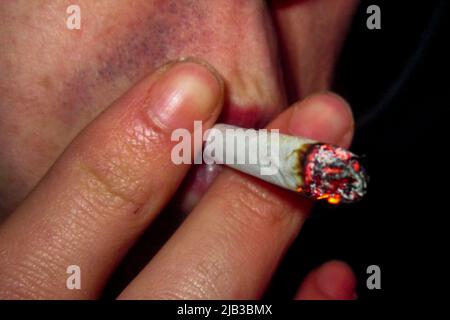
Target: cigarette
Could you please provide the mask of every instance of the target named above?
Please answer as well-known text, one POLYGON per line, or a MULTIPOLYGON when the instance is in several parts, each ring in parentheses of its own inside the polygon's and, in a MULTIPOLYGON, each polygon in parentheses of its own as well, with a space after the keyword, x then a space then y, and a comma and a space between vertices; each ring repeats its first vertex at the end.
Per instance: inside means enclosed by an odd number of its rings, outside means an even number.
POLYGON ((207 132, 203 155, 204 161, 208 164, 216 163, 222 164, 270 183, 295 192, 312 199, 319 200, 327 200, 329 204, 352 203, 361 199, 366 193, 368 177, 357 156, 344 148, 301 137, 279 134, 277 130, 273 131, 246 129, 224 124, 217 124, 207 132))

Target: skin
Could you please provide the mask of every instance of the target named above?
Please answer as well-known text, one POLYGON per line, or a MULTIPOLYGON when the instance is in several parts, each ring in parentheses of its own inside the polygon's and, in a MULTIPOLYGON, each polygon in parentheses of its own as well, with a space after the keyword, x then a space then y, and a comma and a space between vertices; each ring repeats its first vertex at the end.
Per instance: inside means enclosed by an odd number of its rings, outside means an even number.
MULTIPOLYGON (((113 2, 100 1, 79 1, 82 11, 82 30, 68 31, 61 17, 69 3, 65 1, 34 2, 30 1, 2 2, 0 13, 0 86, 0 145, 2 152, 0 163, 0 209, 8 218, 0 228, 0 296, 4 298, 94 298, 98 297, 121 258, 171 199, 187 173, 189 167, 173 165, 170 160, 170 128, 189 127, 194 120, 203 119, 209 127, 217 120, 252 127, 270 126, 291 134, 349 146, 354 126, 350 109, 341 98, 331 94, 317 94, 305 99, 310 93, 326 90, 331 80, 332 69, 356 1, 283 1, 267 6, 263 1, 155 1, 113 2), (83 290, 65 289, 66 266, 77 263, 83 271, 83 290), (193 84, 176 106, 169 112, 168 89, 181 83, 193 84), (208 68, 199 60, 170 64, 155 71, 156 66, 181 56, 194 56, 209 62, 208 68), (302 100, 278 115, 292 101, 302 100)), ((224 170, 203 197, 190 204, 193 210, 182 225, 151 261, 121 294, 120 298, 257 298, 263 294, 272 274, 287 248, 300 230, 311 204, 289 193, 229 170, 224 170)), ((349 299, 354 297, 355 278, 347 265, 337 262, 325 264, 310 274, 299 290, 298 298, 349 299)))

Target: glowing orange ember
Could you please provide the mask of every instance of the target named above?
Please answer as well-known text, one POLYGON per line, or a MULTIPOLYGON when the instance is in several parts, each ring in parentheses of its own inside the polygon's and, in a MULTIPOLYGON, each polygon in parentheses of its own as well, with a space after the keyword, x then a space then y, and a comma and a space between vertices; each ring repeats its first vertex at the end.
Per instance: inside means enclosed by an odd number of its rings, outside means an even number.
POLYGON ((305 161, 303 177, 304 178, 303 193, 312 198, 318 200, 325 199, 331 204, 335 205, 344 202, 348 203, 358 200, 364 195, 367 181, 367 177, 356 156, 344 149, 325 144, 315 144, 309 151, 305 161))
POLYGON ((335 205, 340 203, 341 201, 341 197, 339 195, 335 195, 326 194, 316 197, 316 200, 319 200, 326 199, 329 204, 331 204, 335 205))
POLYGON ((327 201, 328 201, 328 203, 335 205, 340 203, 341 199, 340 200, 340 196, 336 195, 337 196, 333 196, 329 197, 327 201))

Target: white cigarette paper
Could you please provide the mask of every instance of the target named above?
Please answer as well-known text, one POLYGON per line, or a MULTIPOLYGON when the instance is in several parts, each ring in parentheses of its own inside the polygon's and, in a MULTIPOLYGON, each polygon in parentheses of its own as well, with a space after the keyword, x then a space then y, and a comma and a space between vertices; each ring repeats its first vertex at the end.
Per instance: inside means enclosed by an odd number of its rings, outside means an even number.
POLYGON ((327 199, 329 203, 352 202, 359 200, 366 192, 367 178, 355 155, 342 148, 328 145, 306 138, 280 134, 276 131, 246 129, 224 124, 218 124, 209 131, 203 153, 204 161, 208 164, 212 163, 223 164, 236 170, 250 175, 286 189, 294 191, 315 199, 327 199))

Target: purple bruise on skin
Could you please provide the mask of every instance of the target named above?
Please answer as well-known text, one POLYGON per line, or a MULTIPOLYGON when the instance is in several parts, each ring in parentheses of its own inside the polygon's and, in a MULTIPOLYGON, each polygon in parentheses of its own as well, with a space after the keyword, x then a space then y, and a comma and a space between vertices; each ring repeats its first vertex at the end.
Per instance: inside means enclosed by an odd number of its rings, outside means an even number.
POLYGON ((68 124, 78 119, 77 114, 82 113, 96 115, 113 101, 120 97, 130 87, 160 65, 184 55, 202 55, 202 46, 196 45, 202 42, 205 31, 203 25, 205 14, 200 2, 192 1, 173 1, 155 1, 150 8, 144 8, 133 18, 127 17, 126 23, 120 28, 108 28, 93 36, 99 39, 95 44, 96 49, 93 62, 89 63, 70 77, 64 80, 62 95, 64 108, 60 108, 60 115, 68 124), (108 100, 102 106, 95 102, 98 97, 98 93, 106 83, 116 85, 116 90, 108 91, 108 100), (128 83, 124 85, 124 78, 128 83))

